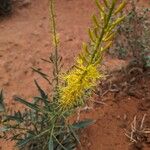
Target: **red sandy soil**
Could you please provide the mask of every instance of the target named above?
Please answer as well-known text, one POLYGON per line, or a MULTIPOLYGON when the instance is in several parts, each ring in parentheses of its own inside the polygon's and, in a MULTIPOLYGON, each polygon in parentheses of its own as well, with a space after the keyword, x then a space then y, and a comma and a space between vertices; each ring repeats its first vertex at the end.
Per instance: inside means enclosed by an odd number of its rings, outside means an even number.
MULTIPOLYGON (((38 75, 31 70, 31 67, 41 67, 51 75, 50 67, 45 65, 39 58, 47 58, 52 50, 50 31, 48 7, 48 0, 31 0, 32 3, 22 6, 16 0, 15 4, 16 8, 11 16, 5 18, 1 18, 0 23, 0 87, 4 89, 5 98, 8 105, 15 110, 23 107, 15 104, 12 99, 15 94, 26 98, 30 98, 37 93, 36 89, 33 82, 33 79, 37 79, 47 91, 51 89, 42 81, 38 75)), ((82 150, 140 150, 140 145, 137 149, 131 146, 131 142, 125 137, 125 129, 129 128, 134 116, 137 115, 140 119, 143 114, 147 114, 147 120, 150 114, 149 108, 150 108, 149 102, 150 82, 148 75, 144 78, 140 76, 140 84, 134 83, 135 88, 130 88, 125 96, 122 92, 116 93, 109 90, 107 94, 103 97, 101 95, 99 89, 97 94, 95 94, 95 100, 99 102, 103 101, 105 104, 94 103, 92 109, 87 111, 82 112, 80 118, 91 118, 97 121, 95 124, 82 131, 81 138, 82 150), (143 88, 145 89, 146 93, 143 93, 143 88)), ((95 7, 93 1, 89 0, 56 0, 57 22, 57 28, 61 38, 60 51, 61 55, 63 56, 64 68, 69 68, 73 63, 74 58, 80 50, 82 41, 86 41, 88 37, 87 34, 87 29, 90 25, 91 13, 94 12, 95 7)), ((113 59, 106 59, 105 65, 112 70, 119 68, 126 62, 113 59)), ((0 150, 15 150, 12 142, 8 142, 0 141, 0 150)), ((144 146, 143 150, 150 150, 149 145, 143 142, 144 146)), ((141 4, 147 5, 149 0, 142 0, 141 4)), ((124 80, 120 79, 120 83, 124 84, 124 80)), ((111 77, 112 83, 116 81, 111 77)), ((122 86, 117 83, 115 84, 119 87, 122 86)), ((117 74, 119 78, 121 75, 117 74)), ((150 142, 150 137, 148 142, 150 142)))

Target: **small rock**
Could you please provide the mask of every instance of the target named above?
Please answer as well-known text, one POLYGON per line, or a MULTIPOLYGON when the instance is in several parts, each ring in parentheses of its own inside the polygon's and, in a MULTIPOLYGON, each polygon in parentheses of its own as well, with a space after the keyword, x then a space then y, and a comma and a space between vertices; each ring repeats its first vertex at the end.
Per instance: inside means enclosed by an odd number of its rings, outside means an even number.
POLYGON ((118 120, 122 119, 121 118, 119 114, 116 118, 118 120))
POLYGON ((36 31, 35 31, 30 34, 34 36, 39 36, 39 33, 36 31))
POLYGON ((42 19, 44 20, 48 17, 45 16, 43 16, 42 19))
POLYGON ((43 23, 41 23, 43 22, 39 23, 39 27, 42 28, 43 27, 43 23))
POLYGON ((45 47, 49 47, 50 46, 50 42, 46 42, 44 45, 45 47))
POLYGON ((90 142, 86 145, 89 147, 92 145, 90 142))
POLYGON ((20 45, 18 43, 14 43, 14 46, 17 47, 20 45))

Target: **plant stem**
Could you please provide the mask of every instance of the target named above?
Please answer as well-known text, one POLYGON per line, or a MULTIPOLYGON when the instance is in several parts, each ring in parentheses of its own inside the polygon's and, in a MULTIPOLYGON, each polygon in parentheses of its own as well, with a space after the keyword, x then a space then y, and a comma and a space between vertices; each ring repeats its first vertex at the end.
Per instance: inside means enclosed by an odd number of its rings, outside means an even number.
POLYGON ((58 43, 57 39, 56 26, 55 14, 54 9, 54 0, 50 0, 50 10, 52 25, 52 32, 53 36, 54 48, 54 71, 56 83, 56 90, 58 88, 59 84, 58 73, 59 75, 58 62, 58 58, 59 60, 58 53, 58 43))
POLYGON ((107 28, 109 24, 110 19, 112 15, 113 9, 114 11, 115 1, 114 2, 113 0, 112 5, 107 18, 107 22, 105 23, 100 36, 97 43, 93 54, 91 60, 91 64, 93 62, 93 58, 94 59, 99 47, 101 44, 103 37, 105 33, 105 31, 107 28))

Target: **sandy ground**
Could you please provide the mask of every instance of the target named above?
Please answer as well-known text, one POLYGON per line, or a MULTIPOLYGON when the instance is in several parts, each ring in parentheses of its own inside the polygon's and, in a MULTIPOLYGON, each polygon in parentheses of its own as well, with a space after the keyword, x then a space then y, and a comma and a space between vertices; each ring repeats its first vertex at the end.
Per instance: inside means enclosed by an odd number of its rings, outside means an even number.
MULTIPOLYGON (((8 105, 15 110, 23 106, 15 105, 12 98, 15 94, 26 98, 30 98, 37 93, 33 80, 37 79, 47 91, 51 89, 42 81, 38 75, 31 70, 31 67, 41 67, 51 75, 51 67, 44 64, 40 59, 48 57, 52 50, 49 19, 48 4, 48 0, 31 0, 31 3, 20 7, 16 1, 17 8, 15 8, 13 14, 6 18, 1 18, 0 23, 0 88, 4 89, 5 98, 8 105)), ((140 114, 140 118, 145 113, 149 114, 149 110, 143 113, 139 109, 138 105, 141 104, 140 100, 141 98, 122 97, 120 102, 113 102, 113 96, 111 93, 108 97, 108 101, 106 101, 106 105, 100 105, 89 111, 81 113, 81 118, 93 118, 97 123, 83 131, 81 139, 83 150, 128 150, 130 147, 130 143, 124 135, 124 130, 123 123, 127 116, 128 120, 126 126, 129 126, 134 116, 140 114)), ((61 42, 60 45, 60 54, 63 56, 64 68, 69 68, 73 63, 74 58, 80 50, 82 41, 86 41, 88 37, 87 34, 87 29, 90 25, 91 12, 94 12, 95 8, 93 1, 89 0, 56 0, 57 22, 57 28, 60 35, 61 42)), ((12 146, 11 142, 0 141, 0 150, 16 150, 12 146)), ((117 60, 113 60, 107 59, 106 64, 113 69, 116 65, 125 63, 117 60)), ((147 5, 148 0, 142 0, 141 4, 147 5)), ((144 150, 150 149, 146 144, 144 150)), ((141 83, 144 84, 142 79, 141 83)), ((145 80, 149 82, 149 79, 145 80)), ((96 97, 98 101, 100 99, 96 97)))

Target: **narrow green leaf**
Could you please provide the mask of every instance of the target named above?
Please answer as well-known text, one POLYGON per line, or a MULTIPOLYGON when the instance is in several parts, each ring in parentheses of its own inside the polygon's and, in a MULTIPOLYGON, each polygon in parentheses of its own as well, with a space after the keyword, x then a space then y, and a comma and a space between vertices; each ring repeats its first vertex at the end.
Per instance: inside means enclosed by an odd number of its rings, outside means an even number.
POLYGON ((51 85, 53 84, 49 81, 48 76, 49 78, 49 76, 38 69, 36 69, 32 67, 32 70, 40 75, 51 85))
POLYGON ((79 129, 84 128, 95 123, 96 122, 90 119, 86 119, 86 120, 78 122, 72 125, 73 128, 75 129, 79 129))
POLYGON ((5 106, 4 105, 0 103, 0 112, 4 112, 5 110, 5 106))
POLYGON ((29 142, 34 139, 34 136, 30 135, 30 136, 17 142, 17 144, 16 145, 21 148, 25 146, 23 145, 25 145, 29 142))
POLYGON ((23 139, 17 143, 17 146, 21 147, 28 143, 29 142, 35 139, 39 138, 44 135, 48 132, 49 132, 49 128, 48 130, 46 130, 37 135, 34 135, 30 134, 30 136, 29 136, 25 139, 23 139))
POLYGON ((54 150, 54 147, 53 140, 54 139, 50 138, 48 144, 48 150, 54 150))
POLYGON ((1 127, 0 130, 1 132, 5 132, 10 130, 10 128, 6 127, 1 127))
POLYGON ((78 136, 74 130, 75 130, 74 126, 72 125, 70 125, 68 126, 71 132, 78 143, 80 144, 80 141, 78 136))
POLYGON ((40 59, 43 60, 43 61, 51 64, 52 62, 46 59, 42 58, 40 59))
POLYGON ((13 114, 15 115, 9 115, 5 116, 4 122, 6 122, 12 120, 13 120, 19 123, 23 122, 23 119, 20 115, 19 117, 17 113, 13 114))
POLYGON ((40 110, 37 106, 37 105, 30 103, 23 99, 18 97, 15 97, 15 101, 17 101, 25 105, 30 108, 35 110, 40 111, 40 110))
POLYGON ((0 95, 0 103, 3 103, 3 98, 4 100, 3 95, 3 90, 1 90, 0 95))
POLYGON ((32 67, 33 71, 34 71, 45 77, 47 77, 49 76, 38 69, 32 67))
POLYGON ((5 111, 4 100, 3 94, 3 90, 1 90, 0 95, 0 112, 4 112, 5 111))
POLYGON ((41 88, 36 80, 34 80, 35 84, 38 89, 38 91, 39 91, 41 96, 43 99, 47 99, 49 97, 47 95, 42 88, 41 88))

